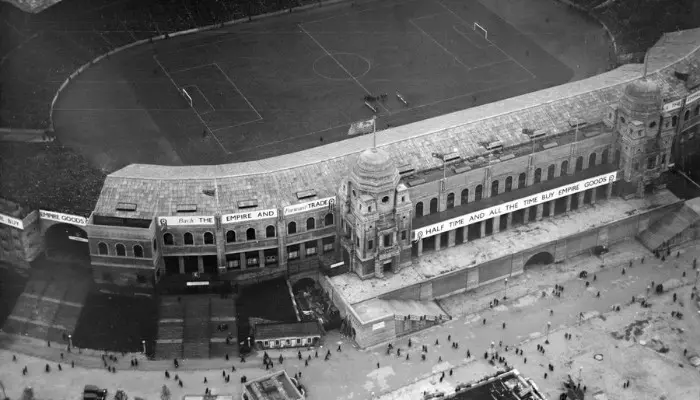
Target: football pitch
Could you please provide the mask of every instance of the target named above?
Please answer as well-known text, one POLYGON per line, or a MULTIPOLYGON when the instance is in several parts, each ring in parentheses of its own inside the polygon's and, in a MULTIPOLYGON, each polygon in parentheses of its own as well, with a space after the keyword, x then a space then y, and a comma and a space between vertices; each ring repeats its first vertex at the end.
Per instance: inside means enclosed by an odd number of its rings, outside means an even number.
POLYGON ((358 6, 347 3, 284 15, 136 47, 97 63, 71 82, 56 103, 54 117, 57 135, 64 143, 82 150, 101 167, 112 170, 134 162, 176 165, 211 164, 257 160, 347 139, 350 123, 377 116, 377 129, 400 125, 507 98, 567 82, 574 73, 530 39, 476 1, 444 0, 410 0, 406 1, 370 2, 358 6), (368 102, 376 111, 365 105, 365 96, 376 96, 387 94, 386 99, 368 102))

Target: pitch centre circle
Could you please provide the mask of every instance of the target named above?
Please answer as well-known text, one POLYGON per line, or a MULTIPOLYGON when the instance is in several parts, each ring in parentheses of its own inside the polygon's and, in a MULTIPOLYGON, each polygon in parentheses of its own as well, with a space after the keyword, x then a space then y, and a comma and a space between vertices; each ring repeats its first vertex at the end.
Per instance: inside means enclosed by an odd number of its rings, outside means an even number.
POLYGON ((371 68, 371 63, 367 58, 355 53, 345 53, 341 52, 324 55, 315 60, 313 64, 313 69, 316 74, 326 79, 336 81, 343 81, 361 78, 369 72, 371 68))

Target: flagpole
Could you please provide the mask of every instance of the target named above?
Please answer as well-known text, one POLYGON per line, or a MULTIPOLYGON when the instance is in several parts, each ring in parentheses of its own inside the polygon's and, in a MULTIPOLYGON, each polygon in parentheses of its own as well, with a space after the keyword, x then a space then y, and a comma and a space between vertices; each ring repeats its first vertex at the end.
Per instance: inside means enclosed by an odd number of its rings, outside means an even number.
POLYGON ((376 116, 374 116, 373 119, 373 148, 376 149, 376 116))

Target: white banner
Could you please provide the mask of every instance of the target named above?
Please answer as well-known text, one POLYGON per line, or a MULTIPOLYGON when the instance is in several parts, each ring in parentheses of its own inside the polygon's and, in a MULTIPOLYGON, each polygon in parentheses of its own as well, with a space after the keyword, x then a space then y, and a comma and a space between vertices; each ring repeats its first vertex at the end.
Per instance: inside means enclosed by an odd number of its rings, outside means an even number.
POLYGON ((384 328, 385 326, 385 322, 383 321, 375 324, 373 324, 372 329, 373 331, 384 328))
POLYGON ((686 105, 699 99, 700 99, 700 90, 699 90, 694 93, 690 94, 686 99, 686 105))
POLYGON ((66 214, 44 210, 40 210, 40 218, 43 219, 50 220, 58 222, 66 223, 78 226, 87 226, 87 218, 79 216, 66 214))
POLYGON ((670 112, 677 109, 681 107, 683 103, 683 99, 679 99, 670 103, 664 104, 663 107, 663 112, 670 112))
POLYGON ((190 216, 182 217, 158 217, 158 222, 161 227, 174 226, 197 225, 215 225, 215 216, 190 216))
POLYGON ((336 200, 335 196, 331 197, 315 200, 309 202, 288 206, 284 208, 284 215, 286 216, 324 208, 328 208, 329 211, 332 210, 336 200))
POLYGON ((255 211, 237 213, 222 215, 222 223, 226 224, 231 223, 237 223, 272 218, 277 218, 278 214, 278 209, 267 209, 265 210, 253 210, 255 211))
POLYGON ((601 175, 557 188, 528 197, 515 200, 482 210, 457 217, 435 224, 412 231, 413 242, 419 240, 482 221, 504 214, 509 213, 554 200, 569 195, 608 184, 617 180, 617 171, 607 174, 601 175))
POLYGON ((2 224, 10 226, 19 229, 23 230, 24 228, 22 220, 7 216, 7 215, 0 214, 0 224, 2 224))

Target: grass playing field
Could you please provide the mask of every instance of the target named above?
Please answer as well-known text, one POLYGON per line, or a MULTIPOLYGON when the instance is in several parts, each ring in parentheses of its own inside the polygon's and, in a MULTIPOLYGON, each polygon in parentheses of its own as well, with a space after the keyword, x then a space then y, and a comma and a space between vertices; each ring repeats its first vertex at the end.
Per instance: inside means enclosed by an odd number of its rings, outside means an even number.
POLYGON ((453 0, 408 1, 372 2, 356 6, 345 4, 235 26, 229 29, 176 38, 126 51, 94 66, 72 82, 58 100, 54 117, 57 134, 63 143, 79 148, 101 167, 112 170, 134 162, 178 165, 209 164, 254 160, 292 152, 348 138, 347 131, 352 122, 372 117, 373 113, 364 103, 364 95, 388 94, 386 101, 375 102, 380 130, 568 82, 573 72, 525 35, 478 3, 453 0), (193 101, 191 108, 179 89, 184 88, 193 101), (409 103, 404 105, 395 95, 398 91, 409 103), (489 32, 474 29, 475 21, 489 32))

